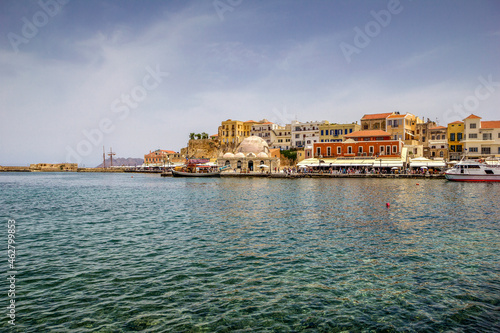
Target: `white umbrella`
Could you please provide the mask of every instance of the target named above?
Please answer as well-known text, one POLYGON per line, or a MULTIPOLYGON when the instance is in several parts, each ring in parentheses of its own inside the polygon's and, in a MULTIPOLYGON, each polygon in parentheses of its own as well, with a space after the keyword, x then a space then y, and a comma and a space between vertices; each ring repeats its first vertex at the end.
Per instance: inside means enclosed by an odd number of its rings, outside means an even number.
POLYGON ((299 168, 306 168, 309 166, 304 165, 300 165, 299 168))
POLYGON ((260 168, 269 168, 269 166, 265 165, 259 165, 260 168))
POLYGON ((393 167, 390 169, 394 170, 399 168, 398 167, 393 167))

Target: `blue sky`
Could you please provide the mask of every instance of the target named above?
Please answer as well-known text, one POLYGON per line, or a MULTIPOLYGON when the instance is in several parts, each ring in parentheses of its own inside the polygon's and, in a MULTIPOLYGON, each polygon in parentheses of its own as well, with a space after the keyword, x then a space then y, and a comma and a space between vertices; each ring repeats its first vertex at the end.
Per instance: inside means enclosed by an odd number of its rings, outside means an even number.
POLYGON ((408 112, 437 121, 442 125, 463 118, 472 112, 488 120, 499 120, 500 90, 500 1, 261 1, 239 0, 185 1, 136 1, 52 0, 32 1, 2 0, 0 4, 0 87, 1 112, 0 129, 0 165, 25 165, 31 163, 78 162, 87 166, 100 164, 103 146, 112 147, 119 157, 141 157, 150 150, 158 148, 179 151, 186 143, 190 132, 216 133, 220 122, 229 118, 243 120, 264 118, 283 124, 292 120, 327 120, 331 122, 358 122, 363 114, 395 111, 408 112))

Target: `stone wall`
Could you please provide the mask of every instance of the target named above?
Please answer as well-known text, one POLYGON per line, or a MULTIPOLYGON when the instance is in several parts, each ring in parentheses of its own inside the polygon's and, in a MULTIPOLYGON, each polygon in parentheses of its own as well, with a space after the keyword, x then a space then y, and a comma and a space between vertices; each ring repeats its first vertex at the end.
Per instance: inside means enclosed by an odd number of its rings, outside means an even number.
POLYGON ((188 147, 181 149, 181 156, 185 156, 189 154, 188 158, 206 158, 208 159, 213 158, 217 158, 219 150, 219 146, 218 142, 210 139, 202 139, 198 140, 189 140, 188 147))

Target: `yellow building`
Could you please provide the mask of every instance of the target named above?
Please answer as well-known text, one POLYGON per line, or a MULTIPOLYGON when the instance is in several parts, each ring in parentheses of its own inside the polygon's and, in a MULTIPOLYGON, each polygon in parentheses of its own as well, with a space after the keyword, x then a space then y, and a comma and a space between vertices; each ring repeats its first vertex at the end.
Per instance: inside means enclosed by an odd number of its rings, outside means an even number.
POLYGON ((250 120, 245 122, 241 121, 228 119, 228 120, 222 122, 218 129, 218 139, 221 144, 237 144, 242 143, 243 139, 250 136, 251 129, 253 124, 258 123, 252 120, 250 120))
POLYGON ((464 131, 464 122, 460 121, 456 121, 448 124, 448 129, 447 133, 448 137, 449 159, 452 160, 460 160, 462 155, 463 149, 463 145, 462 143, 464 131))
POLYGON ((360 131, 361 127, 357 122, 349 124, 343 124, 331 123, 327 122, 319 124, 320 142, 342 142, 344 135, 349 134, 353 132, 360 131))
POLYGON ((407 113, 403 115, 397 113, 391 115, 387 117, 386 126, 386 131, 390 134, 393 139, 397 140, 401 140, 407 145, 417 145, 416 134, 417 124, 423 123, 423 120, 416 116, 410 113, 407 113))

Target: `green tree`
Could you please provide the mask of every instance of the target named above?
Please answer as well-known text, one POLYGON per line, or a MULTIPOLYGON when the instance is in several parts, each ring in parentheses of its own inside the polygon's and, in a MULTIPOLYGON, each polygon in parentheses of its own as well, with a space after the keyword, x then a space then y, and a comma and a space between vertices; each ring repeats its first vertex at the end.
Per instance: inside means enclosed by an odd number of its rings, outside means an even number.
POLYGON ((202 134, 198 133, 196 135, 195 133, 196 140, 200 140, 201 139, 201 135, 202 134))
POLYGON ((209 137, 208 133, 204 132, 202 132, 201 135, 202 139, 208 139, 209 137))
POLYGON ((194 140, 195 138, 195 133, 190 133, 189 136, 190 140, 194 140))

